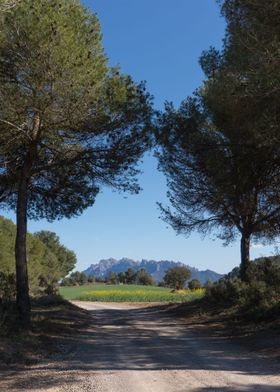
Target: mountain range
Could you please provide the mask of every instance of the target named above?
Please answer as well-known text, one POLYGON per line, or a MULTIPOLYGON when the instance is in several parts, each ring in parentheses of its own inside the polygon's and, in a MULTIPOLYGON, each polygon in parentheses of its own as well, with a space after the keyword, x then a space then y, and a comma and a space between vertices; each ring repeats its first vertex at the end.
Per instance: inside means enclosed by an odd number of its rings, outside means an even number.
POLYGON ((128 258, 124 258, 117 260, 113 258, 99 260, 98 264, 91 264, 90 267, 83 271, 87 276, 92 276, 106 278, 110 272, 114 272, 118 273, 127 270, 128 268, 132 268, 138 271, 142 268, 149 272, 156 282, 162 281, 166 271, 171 268, 178 266, 187 266, 191 271, 191 279, 199 279, 202 284, 209 280, 213 282, 219 280, 223 275, 217 273, 211 270, 200 271, 198 269, 182 263, 181 262, 177 262, 165 260, 158 261, 150 260, 146 260, 136 261, 128 258))

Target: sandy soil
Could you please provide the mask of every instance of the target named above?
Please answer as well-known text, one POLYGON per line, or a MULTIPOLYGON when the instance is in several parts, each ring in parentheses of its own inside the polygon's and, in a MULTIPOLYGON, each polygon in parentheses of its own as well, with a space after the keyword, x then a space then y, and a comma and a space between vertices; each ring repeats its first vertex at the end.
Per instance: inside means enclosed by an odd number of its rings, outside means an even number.
POLYGON ((16 392, 20 391, 79 392, 159 392, 254 391, 268 392, 273 391, 280 391, 280 363, 251 352, 243 346, 230 342, 224 336, 198 332, 195 325, 186 324, 181 318, 176 320, 165 312, 151 308, 138 305, 82 302, 75 304, 89 310, 92 315, 92 322, 86 327, 80 328, 75 339, 68 336, 61 340, 56 352, 51 355, 47 362, 14 368, 8 367, 0 369, 0 391, 16 392))

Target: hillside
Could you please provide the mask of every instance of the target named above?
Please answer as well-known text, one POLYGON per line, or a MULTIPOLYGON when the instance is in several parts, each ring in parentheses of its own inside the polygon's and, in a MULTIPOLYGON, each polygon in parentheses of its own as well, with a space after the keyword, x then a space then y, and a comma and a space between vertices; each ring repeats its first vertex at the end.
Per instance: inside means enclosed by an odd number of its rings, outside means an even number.
MULTIPOLYGON (((168 269, 177 266, 185 265, 183 263, 165 260, 160 261, 148 260, 135 261, 135 260, 124 258, 117 260, 113 258, 99 260, 98 264, 93 264, 83 272, 88 276, 103 277, 107 277, 110 272, 114 272, 118 273, 127 270, 128 268, 132 268, 136 270, 143 268, 152 275, 156 282, 158 282, 162 280, 165 273, 168 269)), ((216 281, 222 277, 222 275, 210 270, 201 271, 193 267, 188 266, 192 273, 192 278, 200 279, 201 283, 205 283, 207 280, 216 281)))

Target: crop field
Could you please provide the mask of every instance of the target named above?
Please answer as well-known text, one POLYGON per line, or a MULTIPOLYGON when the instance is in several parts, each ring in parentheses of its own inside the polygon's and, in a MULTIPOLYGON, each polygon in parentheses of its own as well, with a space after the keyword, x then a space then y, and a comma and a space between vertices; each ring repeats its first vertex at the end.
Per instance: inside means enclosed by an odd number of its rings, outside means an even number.
POLYGON ((182 290, 178 292, 173 292, 168 288, 151 286, 129 285, 107 285, 94 284, 89 285, 70 287, 60 287, 60 294, 65 298, 69 300, 95 301, 108 302, 186 302, 201 298, 205 294, 203 289, 192 291, 186 290, 182 290))

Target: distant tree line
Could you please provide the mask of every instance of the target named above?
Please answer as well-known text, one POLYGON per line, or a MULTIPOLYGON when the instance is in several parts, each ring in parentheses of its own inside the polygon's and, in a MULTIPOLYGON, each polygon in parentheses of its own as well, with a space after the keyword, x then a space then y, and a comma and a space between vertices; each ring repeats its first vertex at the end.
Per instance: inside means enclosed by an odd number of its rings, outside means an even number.
POLYGON ((111 271, 108 277, 108 283, 115 284, 119 283, 124 284, 136 284, 149 286, 150 285, 155 285, 155 282, 151 275, 143 268, 137 271, 132 268, 128 268, 128 271, 116 273, 111 271))
POLYGON ((60 284, 62 286, 67 286, 82 285, 90 283, 95 283, 120 284, 128 284, 151 285, 155 285, 155 282, 151 275, 143 268, 137 271, 132 268, 128 268, 128 270, 117 273, 111 271, 108 276, 104 278, 100 277, 96 277, 91 275, 87 275, 82 272, 74 272, 70 274, 70 276, 63 279, 60 284))
POLYGON ((79 271, 74 271, 76 272, 73 272, 68 276, 64 278, 60 281, 60 286, 81 286, 87 284, 99 283, 103 283, 105 282, 103 278, 99 278, 92 275, 88 275, 84 273, 79 271))
MULTIPOLYGON (((111 271, 107 277, 96 277, 92 275, 88 275, 80 271, 73 272, 67 277, 61 280, 60 285, 63 286, 72 286, 99 283, 105 283, 114 285, 117 284, 135 284, 147 286, 156 285, 156 283, 152 276, 143 268, 137 271, 132 268, 128 268, 127 271, 115 272, 111 271)), ((187 286, 191 290, 195 290, 201 288, 201 282, 197 279, 190 280, 191 272, 186 266, 179 266, 167 270, 164 276, 163 281, 158 283, 159 286, 169 287, 175 290, 179 290, 185 288, 187 280, 189 281, 187 286)))

